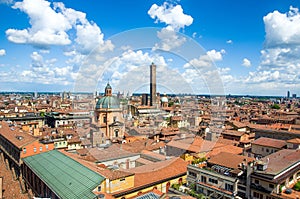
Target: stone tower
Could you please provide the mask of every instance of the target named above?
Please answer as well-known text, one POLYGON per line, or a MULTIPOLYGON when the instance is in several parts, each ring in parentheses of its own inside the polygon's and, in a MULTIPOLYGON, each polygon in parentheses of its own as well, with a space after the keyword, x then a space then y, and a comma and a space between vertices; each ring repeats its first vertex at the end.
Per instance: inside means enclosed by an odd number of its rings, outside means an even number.
POLYGON ((156 99, 156 64, 155 66, 153 62, 150 66, 150 106, 155 106, 157 104, 156 99))

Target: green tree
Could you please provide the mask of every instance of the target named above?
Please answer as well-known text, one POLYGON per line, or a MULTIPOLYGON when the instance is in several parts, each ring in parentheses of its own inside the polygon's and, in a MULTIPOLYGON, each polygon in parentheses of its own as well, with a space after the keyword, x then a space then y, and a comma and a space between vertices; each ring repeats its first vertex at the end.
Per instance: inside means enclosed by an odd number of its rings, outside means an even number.
POLYGON ((274 104, 270 107, 273 109, 280 109, 280 106, 278 104, 274 104))
POLYGON ((297 191, 300 191, 300 181, 299 181, 294 185, 293 189, 297 191))

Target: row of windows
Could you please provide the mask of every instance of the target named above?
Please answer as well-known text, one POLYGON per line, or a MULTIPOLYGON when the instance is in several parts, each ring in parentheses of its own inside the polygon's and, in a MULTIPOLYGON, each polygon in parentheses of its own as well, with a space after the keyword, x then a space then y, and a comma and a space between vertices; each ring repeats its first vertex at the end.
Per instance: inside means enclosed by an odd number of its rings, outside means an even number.
MULTIPOLYGON (((105 116, 103 116, 103 123, 106 123, 107 121, 107 117, 105 116)), ((115 115, 113 118, 113 122, 116 122, 117 121, 117 117, 115 115)), ((98 116, 97 119, 98 121, 98 116)))
POLYGON ((209 182, 216 184, 218 184, 218 180, 210 178, 209 177, 209 182))
MULTIPOLYGON (((266 152, 269 153, 269 152, 273 153, 277 151, 278 150, 272 150, 274 149, 268 150, 270 149, 266 148, 266 152)), ((264 148, 262 146, 262 151, 264 151, 264 148)))
MULTIPOLYGON (((275 187, 274 184, 269 184, 269 188, 273 189, 275 187)), ((255 179, 254 182, 255 184, 259 185, 259 180, 255 179)))
POLYGON ((246 187, 238 185, 238 189, 241 190, 246 191, 246 187))
POLYGON ((253 192, 253 197, 259 199, 263 199, 263 194, 255 192, 253 192))
POLYGON ((225 186, 225 190, 232 191, 233 191, 233 185, 229 184, 226 183, 225 186))
POLYGON ((192 173, 190 170, 188 174, 193 177, 197 177, 197 174, 193 172, 192 173))
POLYGON ((19 149, 8 140, 0 135, 0 146, 4 148, 6 151, 10 152, 10 155, 14 157, 13 158, 17 161, 19 161, 20 157, 19 149))
POLYGON ((54 143, 55 147, 56 146, 64 144, 65 146, 66 142, 67 141, 63 141, 63 142, 54 143))
MULTIPOLYGON (((26 154, 27 153, 27 149, 25 148, 23 148, 23 154, 26 154)), ((39 148, 40 153, 41 152, 43 151, 43 147, 41 145, 39 148)), ((37 149, 35 146, 33 149, 34 153, 38 152, 37 151, 37 149)), ((46 150, 48 150, 49 146, 48 148, 48 145, 45 145, 46 150)))
MULTIPOLYGON (((263 194, 255 192, 253 192, 253 197, 259 199, 263 199, 263 197, 264 199, 263 194)), ((270 196, 266 196, 266 199, 275 199, 275 198, 270 196)))

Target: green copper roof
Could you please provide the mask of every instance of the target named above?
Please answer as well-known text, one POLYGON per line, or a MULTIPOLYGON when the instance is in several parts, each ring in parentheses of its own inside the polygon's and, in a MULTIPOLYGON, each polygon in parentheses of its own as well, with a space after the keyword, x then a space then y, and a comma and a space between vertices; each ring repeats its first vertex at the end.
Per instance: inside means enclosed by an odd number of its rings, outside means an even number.
POLYGON ((96 109, 102 109, 100 108, 111 109, 116 109, 120 108, 120 102, 117 97, 111 96, 105 96, 98 100, 97 104, 96 105, 96 109))
POLYGON ((96 197, 97 196, 91 192, 104 180, 104 177, 93 171, 84 166, 71 158, 56 150, 51 151, 28 157, 23 159, 24 163, 50 188, 59 198, 66 199, 83 198, 87 198, 87 199, 96 197))
POLYGON ((105 89, 112 89, 111 85, 110 85, 108 81, 106 88, 105 86, 105 89))

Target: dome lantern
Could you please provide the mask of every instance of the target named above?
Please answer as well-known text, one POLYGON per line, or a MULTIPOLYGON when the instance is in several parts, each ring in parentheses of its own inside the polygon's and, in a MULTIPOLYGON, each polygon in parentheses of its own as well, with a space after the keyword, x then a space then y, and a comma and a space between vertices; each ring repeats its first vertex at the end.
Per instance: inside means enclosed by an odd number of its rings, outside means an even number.
POLYGON ((112 96, 112 88, 109 83, 110 82, 108 82, 105 88, 105 96, 112 96))

